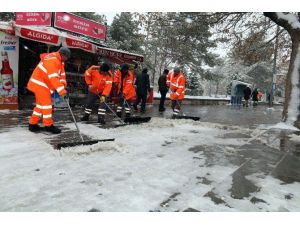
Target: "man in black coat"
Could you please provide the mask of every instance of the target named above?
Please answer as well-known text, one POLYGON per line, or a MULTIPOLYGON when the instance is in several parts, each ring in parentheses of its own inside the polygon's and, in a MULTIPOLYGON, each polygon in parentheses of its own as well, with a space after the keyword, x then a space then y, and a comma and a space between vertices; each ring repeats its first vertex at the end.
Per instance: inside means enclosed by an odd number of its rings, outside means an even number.
POLYGON ((249 105, 249 101, 251 94, 251 90, 249 86, 245 86, 247 87, 243 90, 244 94, 245 103, 245 107, 248 107, 249 105))
POLYGON ((161 95, 159 107, 159 112, 161 112, 165 111, 164 103, 166 98, 166 94, 167 94, 169 88, 166 83, 166 78, 169 72, 169 70, 168 69, 164 69, 163 74, 159 77, 158 82, 158 91, 159 91, 161 95))
POLYGON ((136 78, 136 82, 135 80, 137 98, 133 105, 134 110, 137 110, 137 105, 138 105, 140 101, 142 101, 141 106, 141 112, 145 112, 146 103, 147 97, 147 92, 150 92, 150 81, 147 68, 142 69, 142 73, 137 75, 136 78))
POLYGON ((258 104, 258 99, 257 94, 258 96, 258 91, 256 87, 252 93, 252 96, 253 106, 257 106, 258 104))

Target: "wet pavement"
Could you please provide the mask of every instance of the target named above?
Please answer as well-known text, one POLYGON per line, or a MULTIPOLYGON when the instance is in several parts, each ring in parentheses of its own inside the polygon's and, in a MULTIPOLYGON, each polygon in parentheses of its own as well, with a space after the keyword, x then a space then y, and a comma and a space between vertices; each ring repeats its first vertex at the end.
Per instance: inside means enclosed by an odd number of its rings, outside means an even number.
MULTIPOLYGON (((210 146, 194 146, 188 150, 194 154, 194 160, 205 158, 205 164, 200 166, 210 167, 217 165, 225 165, 232 164, 238 168, 229 176, 224 178, 222 181, 231 180, 232 184, 229 190, 231 198, 239 200, 254 195, 250 200, 252 204, 270 204, 262 198, 257 198, 254 194, 259 192, 260 188, 253 183, 249 177, 255 174, 262 178, 270 176, 280 180, 282 185, 300 182, 300 144, 291 140, 289 135, 296 132, 263 128, 270 125, 279 123, 281 119, 282 107, 278 106, 270 109, 266 106, 261 106, 245 108, 236 108, 228 106, 184 106, 183 111, 186 115, 200 116, 202 122, 208 122, 222 125, 224 130, 229 130, 221 138, 227 139, 232 138, 239 140, 247 140, 246 144, 237 147, 228 145, 224 146, 220 145, 210 146), (234 132, 235 127, 242 128, 242 132, 234 132)), ((32 112, 30 109, 19 111, 10 111, 10 113, 0 113, 0 132, 5 132, 14 127, 23 127, 27 129, 28 119, 32 112)), ((78 141, 79 136, 76 131, 63 127, 63 133, 58 135, 48 136, 45 135, 45 139, 55 147, 59 140, 68 141, 78 141)), ((223 188, 220 182, 203 195, 210 199, 216 204, 222 204, 230 208, 233 207, 219 194, 223 188)), ((56 125, 61 126, 66 123, 70 123, 72 119, 67 109, 60 109, 54 112, 54 118, 56 125)), ((172 113, 169 109, 163 114, 159 113, 156 106, 147 108, 147 113, 141 114, 138 112, 135 114, 156 117, 163 117, 170 118, 172 113)), ((152 211, 167 211, 166 207, 174 202, 181 193, 175 192, 168 198, 161 202, 160 208, 152 211)), ((211 185, 209 173, 205 176, 201 176, 195 177, 200 185, 211 185)), ((84 110, 81 108, 75 108, 74 111, 78 121, 84 110)), ((287 193, 283 197, 287 200, 294 198, 293 193, 287 193)), ((198 209, 188 208, 182 211, 194 212, 198 211, 198 209)), ((107 118, 107 121, 112 120, 113 116, 111 113, 107 118)), ((115 121, 110 123, 105 127, 119 123, 115 121)), ((96 121, 95 111, 91 120, 96 121)), ((84 136, 84 140, 90 140, 88 136, 84 136)))

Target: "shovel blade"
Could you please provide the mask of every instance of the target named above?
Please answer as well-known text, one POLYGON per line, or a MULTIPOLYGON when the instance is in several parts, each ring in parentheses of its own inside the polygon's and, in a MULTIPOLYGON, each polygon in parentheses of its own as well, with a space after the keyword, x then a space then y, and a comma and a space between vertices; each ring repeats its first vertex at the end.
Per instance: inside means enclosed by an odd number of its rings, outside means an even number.
POLYGON ((187 116, 179 115, 175 115, 177 116, 173 119, 190 119, 195 121, 199 121, 200 119, 200 117, 192 116, 187 116))
POLYGON ((134 117, 129 117, 124 119, 124 122, 127 123, 132 124, 136 124, 148 122, 151 120, 151 117, 146 117, 132 116, 134 117))
POLYGON ((60 143, 57 145, 57 149, 65 148, 66 147, 72 147, 80 145, 92 145, 97 143, 100 142, 114 141, 116 139, 102 139, 98 140, 93 140, 89 141, 79 142, 60 143))

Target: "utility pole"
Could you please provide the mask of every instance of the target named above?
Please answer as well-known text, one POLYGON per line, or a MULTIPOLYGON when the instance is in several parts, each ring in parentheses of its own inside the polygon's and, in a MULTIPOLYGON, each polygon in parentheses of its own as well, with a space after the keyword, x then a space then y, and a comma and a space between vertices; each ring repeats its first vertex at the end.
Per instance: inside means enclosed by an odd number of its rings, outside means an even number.
POLYGON ((277 24, 276 37, 274 47, 274 52, 273 65, 272 78, 271 89, 269 102, 269 106, 272 107, 273 105, 274 98, 274 94, 276 86, 276 64, 277 60, 278 44, 279 39, 278 37, 280 29, 278 25, 277 24))

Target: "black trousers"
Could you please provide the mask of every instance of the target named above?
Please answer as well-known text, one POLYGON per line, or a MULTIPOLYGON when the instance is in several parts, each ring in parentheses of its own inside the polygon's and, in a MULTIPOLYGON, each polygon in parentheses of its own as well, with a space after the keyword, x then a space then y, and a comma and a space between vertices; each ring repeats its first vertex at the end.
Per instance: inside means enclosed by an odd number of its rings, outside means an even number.
POLYGON ((171 107, 173 111, 173 115, 178 115, 180 112, 182 100, 172 100, 171 105, 171 107))
MULTIPOLYGON (((92 109, 95 104, 96 100, 99 100, 99 95, 95 94, 91 92, 88 92, 87 100, 86 104, 85 113, 89 115, 92 113, 92 109)), ((102 103, 100 103, 98 110, 98 116, 100 117, 104 117, 106 113, 106 106, 104 102, 102 103)))
POLYGON ((125 100, 123 95, 120 94, 119 97, 119 104, 117 108, 117 114, 120 114, 118 115, 122 114, 122 110, 124 106, 125 110, 126 115, 130 115, 131 113, 131 105, 130 100, 125 100))
POLYGON ((139 103, 141 101, 142 101, 141 106, 141 110, 144 111, 146 106, 147 97, 147 93, 137 93, 137 98, 135 102, 134 103, 135 108, 139 103))
POLYGON ((159 107, 159 109, 161 112, 164 108, 164 104, 166 99, 166 96, 167 92, 163 92, 161 91, 160 93, 161 95, 159 107))

